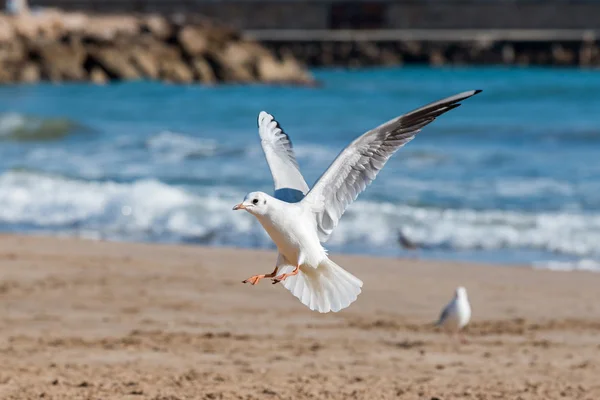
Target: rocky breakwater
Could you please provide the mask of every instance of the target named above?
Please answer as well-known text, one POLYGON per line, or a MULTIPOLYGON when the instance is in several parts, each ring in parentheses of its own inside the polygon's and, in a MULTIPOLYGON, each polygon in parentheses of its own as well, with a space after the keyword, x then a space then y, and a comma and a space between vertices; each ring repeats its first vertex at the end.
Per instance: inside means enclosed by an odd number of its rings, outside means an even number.
POLYGON ((314 84, 313 79, 304 67, 291 55, 280 56, 256 42, 242 39, 238 33, 198 17, 164 17, 156 15, 135 16, 125 15, 90 15, 79 13, 69 13, 53 10, 44 10, 37 14, 27 14, 12 16, 0 14, 0 83, 35 82, 42 80, 55 82, 68 81, 90 81, 101 83, 118 80, 158 80, 176 83, 200 82, 209 84, 221 82, 244 83, 258 82, 280 84, 314 84))

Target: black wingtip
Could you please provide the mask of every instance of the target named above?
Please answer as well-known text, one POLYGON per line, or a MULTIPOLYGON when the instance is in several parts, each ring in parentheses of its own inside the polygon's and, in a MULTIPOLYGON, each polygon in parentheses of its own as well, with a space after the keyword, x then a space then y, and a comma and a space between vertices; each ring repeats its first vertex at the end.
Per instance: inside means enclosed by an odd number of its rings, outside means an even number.
POLYGON ((474 95, 475 95, 482 92, 482 90, 478 89, 474 91, 474 95))

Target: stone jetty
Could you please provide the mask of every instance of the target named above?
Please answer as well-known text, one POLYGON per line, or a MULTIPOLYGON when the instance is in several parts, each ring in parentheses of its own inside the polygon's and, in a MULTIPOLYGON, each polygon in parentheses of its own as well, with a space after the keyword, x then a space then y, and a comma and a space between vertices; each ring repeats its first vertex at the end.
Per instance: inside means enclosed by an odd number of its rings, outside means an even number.
POLYGON ((133 80, 157 80, 175 83, 187 83, 198 82, 209 84, 224 82, 239 83, 263 83, 312 85, 314 81, 307 69, 290 54, 285 52, 277 54, 255 41, 243 38, 238 32, 201 17, 180 15, 169 17, 158 15, 95 15, 78 12, 64 12, 53 9, 41 9, 16 15, 0 14, 0 83, 36 82, 40 81, 67 82, 91 81, 100 84, 112 81, 133 80))

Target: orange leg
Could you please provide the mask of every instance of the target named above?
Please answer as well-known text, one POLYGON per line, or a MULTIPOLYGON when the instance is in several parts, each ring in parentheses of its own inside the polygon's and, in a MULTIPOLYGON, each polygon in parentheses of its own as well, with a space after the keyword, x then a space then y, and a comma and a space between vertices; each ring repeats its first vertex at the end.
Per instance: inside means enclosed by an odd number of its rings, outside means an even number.
POLYGON ((249 278, 243 281, 242 283, 251 283, 252 285, 256 285, 261 279, 266 278, 270 278, 274 277, 277 273, 278 271, 278 267, 275 267, 274 271, 272 273, 268 274, 256 275, 249 278))
POLYGON ((296 266, 296 267, 293 271, 289 273, 285 273, 274 278, 273 279, 273 284, 279 283, 280 282, 286 279, 287 277, 296 275, 300 272, 299 271, 300 266, 296 266))

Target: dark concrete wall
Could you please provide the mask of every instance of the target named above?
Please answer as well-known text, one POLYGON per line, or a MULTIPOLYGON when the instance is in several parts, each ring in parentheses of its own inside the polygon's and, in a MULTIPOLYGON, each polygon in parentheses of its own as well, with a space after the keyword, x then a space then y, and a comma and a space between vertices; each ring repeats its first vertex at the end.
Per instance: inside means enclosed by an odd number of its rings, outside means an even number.
POLYGON ((589 29, 600 28, 600 1, 501 1, 485 0, 461 1, 450 1, 407 2, 390 6, 388 12, 388 27, 413 29, 418 28, 452 28, 475 29, 479 28, 500 29, 518 28, 525 29, 589 29))
MULTIPOLYGON (((600 1, 588 0, 406 0, 395 1, 383 0, 378 2, 366 0, 371 3, 380 3, 384 16, 381 28, 407 29, 466 28, 498 28, 561 29, 565 28, 582 29, 600 29, 600 1)), ((71 10, 84 10, 102 12, 148 12, 171 13, 177 12, 200 13, 220 20, 240 29, 329 29, 331 4, 342 2, 338 0, 320 0, 189 0, 30 0, 30 5, 53 6, 71 10)))

